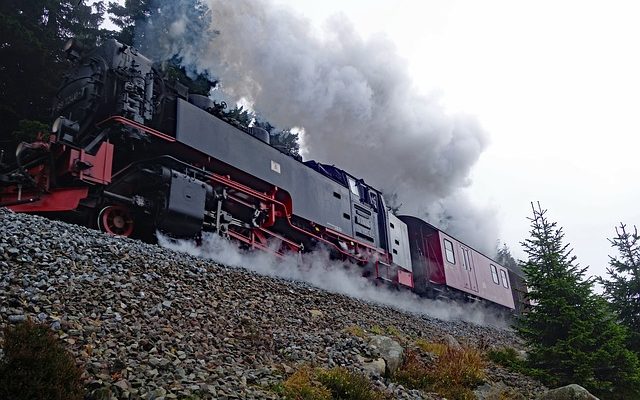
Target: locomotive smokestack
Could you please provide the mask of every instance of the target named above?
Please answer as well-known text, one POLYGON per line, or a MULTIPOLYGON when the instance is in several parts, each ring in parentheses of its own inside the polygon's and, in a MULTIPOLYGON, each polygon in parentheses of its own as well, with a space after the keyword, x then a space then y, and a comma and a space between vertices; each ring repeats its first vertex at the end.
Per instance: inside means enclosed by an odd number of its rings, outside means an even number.
POLYGON ((269 134, 265 129, 258 127, 249 127, 249 133, 253 136, 268 144, 270 143, 270 138, 269 134))

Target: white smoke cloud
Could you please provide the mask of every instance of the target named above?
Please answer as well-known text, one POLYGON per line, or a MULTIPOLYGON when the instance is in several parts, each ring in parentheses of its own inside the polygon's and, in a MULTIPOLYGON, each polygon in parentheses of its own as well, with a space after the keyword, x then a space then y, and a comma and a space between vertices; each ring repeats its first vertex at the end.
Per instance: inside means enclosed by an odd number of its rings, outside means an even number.
POLYGON ((472 246, 489 257, 493 258, 496 251, 496 240, 499 232, 496 207, 488 206, 481 207, 472 203, 469 196, 460 190, 447 197, 430 203, 426 208, 424 219, 453 236, 472 246))
POLYGON ((505 328, 507 323, 478 304, 462 304, 421 298, 408 291, 397 291, 374 285, 371 280, 360 276, 359 267, 345 268, 343 264, 330 261, 328 255, 320 251, 299 256, 289 256, 281 258, 262 251, 242 251, 233 243, 216 234, 204 233, 202 243, 198 245, 192 241, 171 239, 158 233, 158 243, 163 247, 193 255, 197 257, 206 258, 227 266, 244 268, 266 276, 277 277, 292 281, 306 282, 314 287, 360 299, 372 303, 389 306, 399 310, 446 320, 459 320, 481 325, 488 325, 505 328))
POLYGON ((489 141, 476 119, 467 115, 449 115, 444 109, 437 96, 422 95, 412 84, 406 62, 399 55, 393 43, 382 35, 362 39, 347 19, 339 16, 329 19, 322 29, 315 31, 308 20, 268 0, 176 0, 156 1, 157 9, 138 44, 155 59, 166 59, 178 54, 187 68, 213 76, 220 80, 227 95, 236 99, 245 99, 270 122, 282 127, 298 126, 304 129, 303 146, 305 157, 342 167, 388 194, 397 193, 403 206, 400 213, 424 217, 485 252, 492 250, 497 236, 493 209, 477 209, 460 189, 469 185, 469 173, 489 141))

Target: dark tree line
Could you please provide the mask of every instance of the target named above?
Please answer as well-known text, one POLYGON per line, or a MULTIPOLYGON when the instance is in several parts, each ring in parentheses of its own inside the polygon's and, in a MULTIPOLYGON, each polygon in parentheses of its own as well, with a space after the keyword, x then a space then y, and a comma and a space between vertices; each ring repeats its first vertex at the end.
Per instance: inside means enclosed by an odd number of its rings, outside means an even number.
POLYGON ((126 0, 124 5, 114 2, 109 2, 108 10, 111 17, 111 21, 119 28, 119 32, 115 35, 116 39, 124 43, 133 44, 135 35, 135 29, 145 24, 151 15, 152 0, 126 0))
POLYGON ((97 2, 91 6, 79 1, 39 0, 5 0, 0 3, 0 122, 0 137, 3 143, 12 140, 12 134, 28 134, 43 127, 39 124, 47 124, 50 120, 50 105, 62 75, 68 66, 61 48, 70 37, 77 37, 89 44, 95 43, 108 33, 99 27, 104 18, 105 6, 103 2, 97 2))
MULTIPOLYGON (((145 27, 154 10, 154 0, 126 0, 124 4, 103 1, 91 2, 83 0, 5 0, 0 3, 0 151, 5 150, 5 158, 19 142, 33 140, 38 132, 46 132, 53 118, 51 114, 51 104, 62 76, 69 66, 62 49, 65 42, 73 36, 88 46, 94 46, 108 38, 114 38, 124 43, 134 44, 136 35, 145 35, 145 27), (107 17, 118 29, 109 31, 100 27, 107 17)), ((180 59, 173 57, 166 61, 165 69, 169 77, 187 85, 191 93, 207 95, 217 82, 209 76, 202 74, 190 77, 180 63, 180 59)), ((298 136, 285 129, 278 129, 267 122, 261 122, 270 133, 273 143, 294 154, 298 154, 298 136)), ((229 111, 230 115, 243 113, 242 109, 229 111)), ((196 12, 204 12, 202 8, 195 8, 196 12)), ((161 30, 166 27, 155 27, 161 30)))

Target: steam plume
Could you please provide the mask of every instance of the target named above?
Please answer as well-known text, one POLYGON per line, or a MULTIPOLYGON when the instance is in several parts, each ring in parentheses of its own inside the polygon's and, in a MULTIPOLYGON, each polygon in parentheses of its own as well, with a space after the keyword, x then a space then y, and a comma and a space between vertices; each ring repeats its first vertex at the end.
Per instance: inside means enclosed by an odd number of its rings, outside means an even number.
POLYGON ((401 292, 389 290, 375 286, 370 279, 360 277, 358 266, 346 270, 342 264, 329 262, 328 256, 321 251, 303 255, 304 259, 291 256, 281 259, 264 252, 243 252, 233 243, 215 234, 205 233, 201 245, 185 240, 172 240, 158 233, 158 241, 161 246, 177 251, 184 252, 199 257, 203 257, 228 266, 245 268, 263 275, 282 278, 287 280, 305 282, 322 289, 335 293, 343 294, 373 303, 390 306, 403 311, 429 316, 445 320, 460 320, 481 325, 489 325, 505 328, 507 323, 484 309, 480 304, 458 304, 421 298, 408 291, 401 292))
POLYGON ((424 218, 484 251, 493 249, 497 232, 493 210, 479 210, 472 206, 461 189, 469 185, 469 172, 488 143, 487 136, 472 116, 447 114, 436 96, 421 95, 413 85, 405 62, 388 39, 381 35, 364 39, 357 34, 349 21, 341 16, 332 17, 320 31, 314 30, 308 20, 268 0, 181 0, 158 0, 149 24, 139 33, 137 46, 160 61, 178 54, 186 68, 194 72, 205 73, 220 80, 227 95, 236 99, 244 98, 271 122, 282 127, 303 126, 303 153, 305 157, 340 166, 388 194, 397 193, 403 206, 400 212, 424 218))

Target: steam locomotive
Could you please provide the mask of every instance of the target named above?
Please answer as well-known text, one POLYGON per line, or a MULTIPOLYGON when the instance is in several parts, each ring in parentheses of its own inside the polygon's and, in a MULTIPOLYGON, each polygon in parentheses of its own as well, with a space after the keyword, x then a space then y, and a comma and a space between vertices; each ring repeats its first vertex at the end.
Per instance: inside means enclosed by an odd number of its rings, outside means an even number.
POLYGON ((301 159, 271 145, 269 134, 258 127, 245 127, 224 118, 219 104, 202 95, 190 94, 186 86, 168 78, 162 70, 134 48, 111 39, 93 50, 87 50, 73 38, 63 49, 74 66, 65 76, 52 108, 56 117, 49 136, 32 143, 22 143, 17 147, 15 163, 0 169, 0 206, 19 212, 37 213, 77 221, 115 235, 146 237, 158 230, 177 237, 196 237, 203 232, 214 232, 250 247, 283 255, 289 252, 309 252, 321 246, 330 250, 332 256, 352 263, 373 279, 427 296, 452 296, 485 301, 508 310, 519 310, 523 303, 524 286, 520 277, 489 258, 424 221, 412 216, 397 216, 388 211, 381 192, 347 171, 331 165, 301 159))

